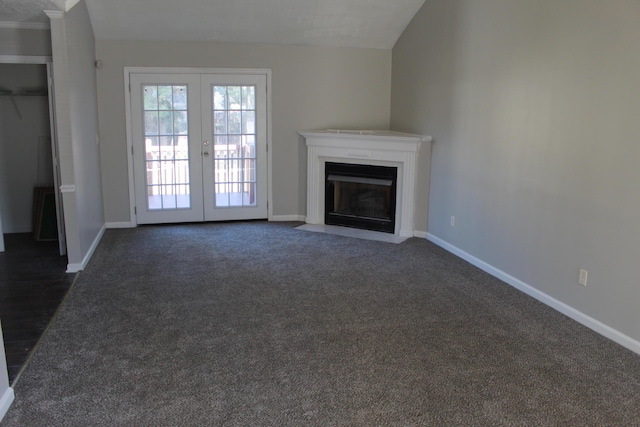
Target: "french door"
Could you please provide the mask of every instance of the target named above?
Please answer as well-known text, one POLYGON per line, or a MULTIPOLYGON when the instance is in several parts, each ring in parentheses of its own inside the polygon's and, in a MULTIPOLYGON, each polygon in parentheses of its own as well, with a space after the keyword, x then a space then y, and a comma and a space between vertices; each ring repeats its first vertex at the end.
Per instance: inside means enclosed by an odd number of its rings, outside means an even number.
POLYGON ((267 218, 267 123, 266 74, 155 74, 131 73, 130 77, 131 89, 131 118, 137 222, 141 224, 267 218))

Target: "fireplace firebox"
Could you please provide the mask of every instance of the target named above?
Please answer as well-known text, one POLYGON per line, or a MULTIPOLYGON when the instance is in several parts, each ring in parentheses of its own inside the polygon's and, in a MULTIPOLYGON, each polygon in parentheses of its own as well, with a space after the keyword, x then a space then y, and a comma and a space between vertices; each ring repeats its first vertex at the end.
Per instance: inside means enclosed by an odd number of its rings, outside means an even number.
POLYGON ((397 167, 391 167, 372 165, 325 162, 325 224, 343 226, 391 233, 395 233, 397 167))

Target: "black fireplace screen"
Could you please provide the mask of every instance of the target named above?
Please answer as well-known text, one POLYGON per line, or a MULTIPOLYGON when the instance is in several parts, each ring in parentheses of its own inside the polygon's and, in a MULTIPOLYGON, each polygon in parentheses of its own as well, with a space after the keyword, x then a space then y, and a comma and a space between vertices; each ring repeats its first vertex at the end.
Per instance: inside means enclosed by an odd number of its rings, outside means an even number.
POLYGON ((397 168, 372 165, 349 164, 325 162, 325 224, 342 226, 394 233, 395 226, 397 168))

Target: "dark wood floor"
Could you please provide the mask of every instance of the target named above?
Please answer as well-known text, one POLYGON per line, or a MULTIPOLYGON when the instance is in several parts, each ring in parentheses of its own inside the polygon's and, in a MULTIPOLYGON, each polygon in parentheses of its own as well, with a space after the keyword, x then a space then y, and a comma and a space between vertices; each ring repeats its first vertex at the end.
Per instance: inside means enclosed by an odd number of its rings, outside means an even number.
POLYGON ((14 382, 24 364, 64 298, 72 283, 75 275, 66 273, 67 258, 59 256, 57 241, 45 242, 34 240, 31 233, 5 234, 5 252, 0 254, 0 316, 10 383, 14 382))

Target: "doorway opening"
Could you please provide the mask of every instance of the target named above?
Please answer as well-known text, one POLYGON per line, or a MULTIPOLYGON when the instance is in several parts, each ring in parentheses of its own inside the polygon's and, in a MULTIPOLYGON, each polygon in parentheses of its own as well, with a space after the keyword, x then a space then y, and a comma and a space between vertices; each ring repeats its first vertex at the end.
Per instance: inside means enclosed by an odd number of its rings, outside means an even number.
POLYGON ((57 191, 57 172, 55 133, 52 118, 52 93, 48 84, 52 67, 46 62, 36 64, 14 63, 0 63, 0 311, 9 378, 13 383, 71 285, 74 275, 66 273, 67 262, 63 231, 59 231, 62 221, 57 191))

